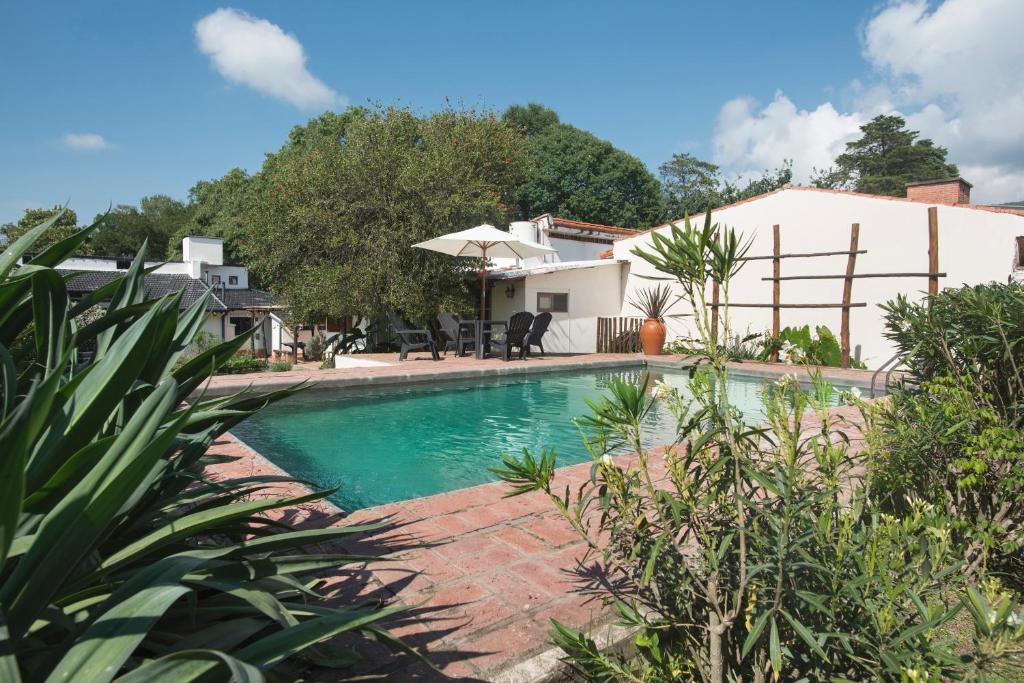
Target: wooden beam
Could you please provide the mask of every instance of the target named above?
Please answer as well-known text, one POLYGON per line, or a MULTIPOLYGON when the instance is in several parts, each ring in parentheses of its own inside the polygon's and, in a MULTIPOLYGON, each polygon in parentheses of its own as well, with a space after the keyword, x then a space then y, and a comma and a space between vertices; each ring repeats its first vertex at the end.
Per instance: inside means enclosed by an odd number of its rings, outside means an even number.
MULTIPOLYGON (((855 274, 849 277, 853 279, 868 278, 878 278, 883 277, 892 278, 915 277, 946 277, 948 273, 942 272, 922 272, 920 273, 871 273, 855 274)), ((838 279, 847 279, 847 275, 801 275, 797 276, 789 276, 779 277, 778 280, 784 281, 789 280, 815 280, 838 279)), ((762 281, 771 281, 776 279, 772 277, 762 277, 762 281)))
MULTIPOLYGON (((781 333, 780 312, 780 299, 781 295, 780 288, 781 256, 780 233, 780 227, 776 223, 773 227, 773 302, 774 306, 772 310, 772 336, 773 342, 777 342, 781 333)), ((778 350, 773 343, 770 359, 773 363, 778 361, 778 350)))
MULTIPOLYGON (((929 265, 928 269, 930 273, 936 273, 939 268, 939 257, 938 216, 937 207, 933 206, 928 208, 929 249, 928 247, 929 265)), ((928 291, 930 296, 937 296, 939 283, 937 276, 929 276, 928 291)))
MULTIPOLYGON (((843 251, 817 252, 809 253, 799 253, 781 254, 777 256, 773 255, 761 256, 747 256, 736 259, 741 261, 762 260, 766 260, 778 258, 784 259, 789 258, 806 258, 828 256, 848 255, 852 252, 845 250, 843 251)), ((866 254, 868 250, 857 250, 856 254, 866 254)))
POLYGON ((842 307, 840 336, 841 358, 841 367, 848 368, 850 364, 850 316, 849 305, 852 294, 852 288, 859 237, 859 223, 853 223, 851 227, 850 248, 846 272, 846 277, 844 281, 843 300, 844 307, 842 307))
MULTIPOLYGON (((853 308, 866 307, 867 303, 840 303, 834 304, 828 303, 826 304, 779 304, 778 307, 782 309, 804 309, 827 308, 853 308)), ((729 302, 729 307, 764 308, 774 308, 776 304, 770 303, 733 303, 729 302)), ((711 307, 715 305, 708 302, 707 306, 711 307)), ((719 304, 720 307, 725 304, 719 304)))

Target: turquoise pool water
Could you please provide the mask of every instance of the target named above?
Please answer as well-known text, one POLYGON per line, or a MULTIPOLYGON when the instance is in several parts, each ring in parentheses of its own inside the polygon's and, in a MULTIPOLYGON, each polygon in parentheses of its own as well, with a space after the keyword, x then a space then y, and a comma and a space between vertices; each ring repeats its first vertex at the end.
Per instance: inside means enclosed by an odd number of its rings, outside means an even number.
MULTIPOLYGON (((501 453, 556 446, 559 466, 590 460, 572 419, 589 412, 585 402, 607 392, 606 382, 613 374, 639 378, 640 368, 616 369, 595 372, 545 373, 460 382, 424 383, 375 389, 310 390, 270 406, 233 429, 234 434, 292 475, 326 487, 341 486, 331 499, 343 509, 350 510, 454 490, 495 480, 488 468, 500 464, 501 453)), ((762 379, 735 376, 729 391, 732 402, 751 419, 760 421, 762 379)), ((667 408, 657 408, 651 413, 647 433, 650 447, 672 442, 676 426, 667 408)), ((688 381, 685 372, 652 370, 652 379, 663 380, 685 391, 688 381)))

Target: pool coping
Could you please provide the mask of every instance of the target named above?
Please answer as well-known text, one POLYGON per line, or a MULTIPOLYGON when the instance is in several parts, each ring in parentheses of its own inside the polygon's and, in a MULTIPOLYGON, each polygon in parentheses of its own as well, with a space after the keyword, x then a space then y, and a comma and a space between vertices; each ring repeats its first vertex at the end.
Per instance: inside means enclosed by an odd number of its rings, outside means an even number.
MULTIPOLYGON (((543 374, 615 367, 629 368, 642 367, 681 369, 694 365, 693 359, 676 356, 648 357, 635 355, 611 358, 589 359, 553 364, 505 365, 371 376, 352 375, 326 378, 312 386, 325 389, 411 384, 438 381, 490 378, 528 374, 543 374)), ((486 671, 466 664, 477 675, 487 675, 486 679, 511 683, 522 681, 561 681, 568 671, 562 660, 563 654, 559 648, 552 646, 517 662, 514 654, 507 663, 486 671)), ((456 495, 466 496, 479 492, 484 498, 502 482, 486 482, 476 485, 393 503, 372 506, 349 513, 327 499, 317 501, 323 512, 333 519, 325 524, 337 523, 350 524, 354 515, 366 518, 391 514, 404 503, 422 506, 443 502, 444 497, 456 495)), ((583 628, 607 648, 628 647, 632 631, 613 625, 614 615, 605 615, 588 622, 583 628)), ((730 369, 738 374, 768 379, 792 373, 805 382, 811 378, 808 369, 800 366, 744 362, 730 364, 730 369)), ((850 386, 870 387, 871 371, 819 368, 824 379, 850 386)), ((285 476, 292 475, 229 431, 228 436, 258 465, 285 476)), ((475 637, 483 634, 480 640, 496 633, 498 627, 486 625, 468 633, 466 643, 453 645, 456 649, 476 643, 475 637)), ((282 378, 268 378, 279 381, 253 383, 259 388, 270 386, 291 386, 295 382, 282 378)), ((576 468, 589 467, 589 463, 560 466, 555 472, 567 476, 576 468)), ((485 533, 485 526, 464 532, 461 536, 485 533)), ((409 598, 395 593, 392 598, 409 605, 409 598)), ((518 521, 509 519, 507 528, 517 528, 518 521)), ((512 620, 505 629, 522 623, 512 620)), ((313 490, 308 486, 296 485, 304 490, 313 490)), ((232 387, 223 393, 232 393, 236 388, 232 387)), ((531 617, 522 619, 529 625, 531 617)))

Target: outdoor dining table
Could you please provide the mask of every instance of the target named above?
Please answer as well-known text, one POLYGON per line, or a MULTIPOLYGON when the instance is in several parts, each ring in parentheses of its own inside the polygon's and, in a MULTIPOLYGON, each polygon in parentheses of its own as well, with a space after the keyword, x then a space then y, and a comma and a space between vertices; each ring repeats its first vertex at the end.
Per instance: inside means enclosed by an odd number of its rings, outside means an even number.
POLYGON ((492 326, 499 325, 507 329, 508 321, 504 320, 475 320, 475 358, 482 359, 486 356, 485 351, 487 344, 486 340, 492 333, 492 326))

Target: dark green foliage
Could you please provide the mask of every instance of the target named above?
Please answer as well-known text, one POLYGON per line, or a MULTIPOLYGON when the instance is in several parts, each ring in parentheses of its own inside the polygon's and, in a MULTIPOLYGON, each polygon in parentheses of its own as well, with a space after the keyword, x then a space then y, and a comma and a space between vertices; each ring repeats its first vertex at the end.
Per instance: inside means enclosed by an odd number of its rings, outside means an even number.
MULTIPOLYGON (((841 348, 838 340, 827 326, 816 326, 813 335, 808 324, 798 328, 787 326, 780 331, 778 340, 774 340, 767 334, 762 337, 759 360, 766 361, 770 358, 773 350, 779 352, 779 360, 787 363, 816 365, 830 367, 841 367, 841 348)), ((864 364, 851 357, 850 362, 852 368, 866 368, 864 364)))
POLYGON ((510 105, 503 114, 502 118, 505 122, 513 124, 526 135, 536 135, 555 125, 560 123, 559 117, 556 112, 537 103, 531 103, 524 105, 510 105))
POLYGON ((813 184, 820 187, 854 190, 870 194, 905 196, 907 182, 957 177, 959 173, 957 166, 946 162, 947 150, 928 139, 918 139, 919 132, 907 129, 905 120, 897 115, 879 115, 861 127, 862 137, 846 144, 846 151, 835 159, 835 167, 818 171, 812 179, 813 184))
POLYGON ((544 213, 550 213, 563 218, 624 227, 646 227, 659 223, 663 214, 663 203, 659 183, 640 160, 587 132, 566 124, 550 124, 526 139, 526 147, 532 164, 526 182, 517 189, 514 205, 519 218, 528 219, 544 213))
POLYGON ((990 284, 943 291, 922 304, 911 303, 903 296, 885 305, 888 336, 903 354, 910 381, 894 389, 890 400, 876 407, 872 414, 874 428, 868 435, 872 456, 869 470, 872 493, 892 510, 904 509, 908 490, 955 519, 954 530, 970 572, 979 573, 984 567, 1007 572, 1018 585, 1024 583, 1020 555, 1024 542, 1024 435, 1024 286, 990 284))
MULTIPOLYGON (((79 229, 77 223, 77 216, 74 211, 60 206, 56 206, 50 209, 26 209, 23 216, 17 222, 4 225, 0 228, 0 248, 6 248, 33 228, 54 217, 58 217, 51 228, 42 235, 34 244, 32 248, 36 252, 40 251, 57 242, 70 236, 79 229)), ((81 252, 85 253, 89 250, 83 245, 81 252)))
POLYGON ((915 378, 923 380, 946 376, 967 378, 985 394, 990 395, 998 412, 1018 427, 1024 417, 1024 283, 1002 285, 994 283, 946 290, 928 300, 928 304, 914 304, 902 295, 882 306, 886 321, 886 335, 903 355, 904 363, 915 378))
POLYGON ((260 476, 210 481, 203 470, 214 461, 206 451, 217 438, 261 407, 295 393, 296 387, 264 394, 247 391, 211 400, 190 396, 249 339, 246 335, 211 347, 178 364, 206 319, 205 298, 180 311, 180 294, 149 301, 142 282, 144 249, 124 277, 74 303, 54 267, 76 251, 97 226, 79 231, 43 250, 29 266, 14 265, 58 219, 59 215, 30 231, 0 255, 0 680, 108 681, 291 680, 309 663, 341 668, 358 659, 353 650, 324 642, 345 631, 402 647, 376 625, 396 610, 332 602, 318 592, 320 573, 367 559, 340 553, 328 544, 366 527, 335 527, 297 531, 266 514, 324 499, 330 490, 283 496, 279 486, 302 484, 284 477, 260 476), (101 314, 82 324, 81 313, 108 301, 101 314), (87 364, 79 359, 78 349, 88 344, 95 350, 87 364))
POLYGON ((96 217, 97 228, 91 240, 91 249, 94 254, 104 256, 135 255, 144 244, 149 244, 148 252, 153 260, 164 260, 169 254, 168 246, 172 236, 188 219, 191 210, 180 202, 165 195, 154 195, 140 199, 140 209, 130 205, 120 205, 108 212, 96 217))
POLYGON ((217 374, 243 374, 255 372, 261 372, 267 370, 268 364, 265 359, 256 358, 247 354, 235 354, 223 362, 217 370, 217 374))
POLYGON ((781 188, 792 180, 792 162, 787 160, 775 170, 765 170, 761 176, 742 183, 724 180, 717 165, 699 159, 689 154, 681 153, 675 155, 659 168, 666 207, 666 218, 670 220, 680 219, 776 190, 781 188))
POLYGON ((176 226, 169 239, 168 254, 180 258, 182 239, 190 235, 197 236, 218 237, 223 240, 225 261, 231 263, 240 263, 239 243, 244 233, 244 213, 250 200, 250 193, 254 186, 253 178, 240 168, 234 168, 219 179, 199 181, 189 190, 187 219, 176 226))
POLYGON ((245 240, 240 251, 251 271, 286 302, 296 320, 316 320, 331 315, 378 315, 388 309, 400 310, 411 320, 430 319, 440 310, 462 310, 471 295, 465 269, 473 265, 463 260, 411 247, 414 243, 482 223, 505 224, 505 199, 524 178, 526 161, 521 134, 490 114, 448 109, 422 118, 407 109, 391 108, 315 118, 306 129, 292 131, 289 144, 268 157, 254 185, 251 205, 245 213, 245 240))

